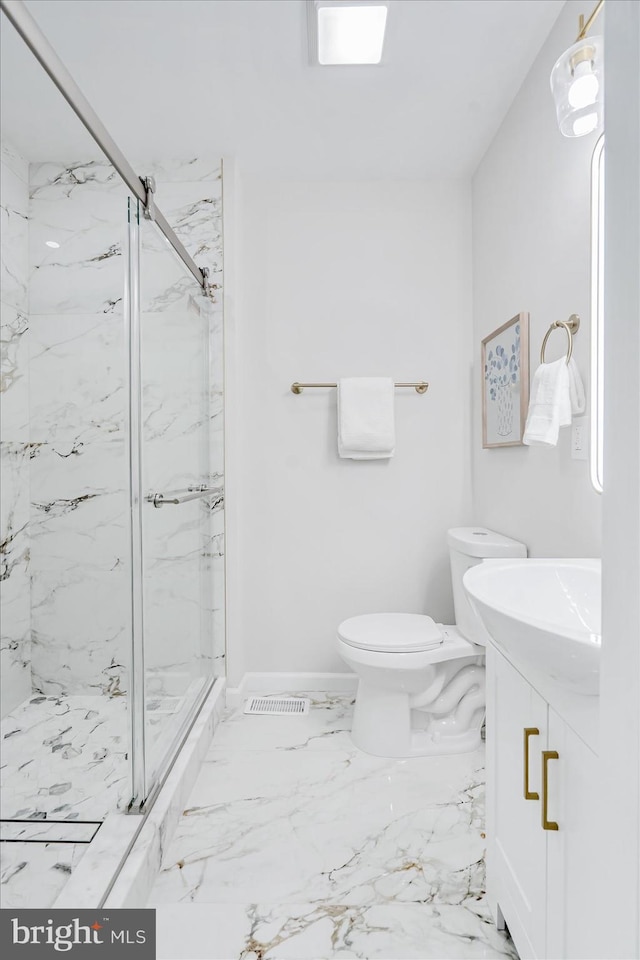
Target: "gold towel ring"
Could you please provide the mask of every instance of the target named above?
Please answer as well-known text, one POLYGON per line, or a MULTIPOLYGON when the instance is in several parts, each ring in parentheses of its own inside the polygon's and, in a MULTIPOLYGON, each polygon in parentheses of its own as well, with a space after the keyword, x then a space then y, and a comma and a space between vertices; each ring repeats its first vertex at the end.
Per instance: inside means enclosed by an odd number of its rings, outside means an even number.
POLYGON ((555 329, 564 328, 567 335, 568 341, 566 361, 568 366, 572 355, 573 345, 573 334, 577 333, 580 325, 580 319, 578 315, 572 314, 568 321, 554 321, 550 326, 546 333, 541 346, 540 360, 541 364, 545 362, 545 351, 546 345, 551 334, 555 329))

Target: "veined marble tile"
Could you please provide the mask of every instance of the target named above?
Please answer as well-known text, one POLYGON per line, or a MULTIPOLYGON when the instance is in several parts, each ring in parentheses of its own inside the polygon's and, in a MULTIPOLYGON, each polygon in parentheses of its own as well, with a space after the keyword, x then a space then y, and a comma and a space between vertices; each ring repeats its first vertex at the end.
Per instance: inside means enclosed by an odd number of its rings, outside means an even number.
POLYGON ((209 399, 210 407, 210 440, 211 462, 212 469, 220 473, 224 472, 224 343, 223 320, 221 305, 211 304, 208 309, 209 327, 209 375, 210 395, 209 399))
POLYGON ((94 161, 64 165, 49 163, 30 165, 30 228, 29 232, 30 298, 30 314, 121 314, 124 285, 124 263, 123 256, 127 227, 127 190, 110 164, 94 161), (58 242, 59 247, 51 250, 46 241, 58 242))
POLYGON ((31 373, 31 440, 40 443, 59 441, 82 442, 124 437, 124 426, 126 399, 123 319, 119 316, 66 314, 58 316, 32 316, 30 333, 31 373))
POLYGON ((12 843, 0 843, 0 882, 2 893, 2 908, 30 908, 51 906, 89 848, 88 844, 58 843, 12 843))
POLYGON ((166 184, 173 183, 191 183, 205 181, 220 181, 222 176, 221 164, 219 158, 179 158, 163 161, 157 161, 153 162, 143 159, 134 163, 135 169, 141 171, 141 176, 154 176, 156 180, 158 193, 157 200, 161 209, 165 212, 162 203, 166 184))
POLYGON ((3 162, 0 166, 0 287, 2 299, 7 305, 14 307, 25 315, 27 310, 27 284, 29 275, 28 248, 29 225, 28 218, 28 191, 25 182, 3 162))
POLYGON ((401 762, 368 757, 357 751, 232 751, 212 746, 155 886, 154 903, 182 900, 218 902, 299 902, 304 891, 306 901, 351 904, 408 900, 459 903, 482 894, 483 866, 481 756, 466 757, 468 763, 433 764, 430 757, 401 762))
POLYGON ((29 163, 29 182, 32 194, 50 200, 81 195, 88 190, 99 193, 104 189, 116 191, 121 180, 111 164, 103 159, 98 160, 81 160, 68 164, 52 161, 29 163))
POLYGON ((165 440, 192 436, 195 444, 193 452, 186 462, 202 474, 209 470, 208 429, 211 415, 209 389, 208 319, 206 314, 201 314, 195 299, 191 298, 183 310, 142 315, 143 436, 145 444, 155 440, 165 440))
POLYGON ((398 760, 369 757, 344 740, 351 719, 352 697, 312 694, 312 709, 306 717, 250 717, 231 710, 222 721, 164 859, 148 903, 158 909, 158 958, 183 955, 195 960, 310 960, 352 957, 364 960, 430 960, 517 957, 509 938, 495 929, 484 899, 484 750, 466 755, 398 760))
MULTIPOLYGON (((212 750, 258 750, 294 752, 336 750, 355 751, 350 736, 355 697, 342 694, 320 693, 291 694, 286 691, 271 690, 245 696, 307 696, 311 701, 311 707, 307 716, 295 717, 284 716, 263 718, 269 722, 255 722, 257 717, 243 713, 244 706, 228 709, 223 722, 216 733, 212 750)), ((467 761, 461 761, 462 769, 467 770, 467 761)))
MULTIPOLYGON (((157 874, 164 850, 173 832, 183 810, 214 731, 221 719, 225 681, 218 678, 200 710, 152 808, 148 812, 145 822, 106 902, 106 906, 115 908, 144 906, 157 874)), ((103 829, 110 825, 106 822, 103 829)))
POLYGON ((163 507, 156 513, 165 515, 152 518, 157 523, 152 537, 145 535, 145 603, 146 621, 145 628, 148 639, 150 662, 153 666, 184 664, 187 668, 197 660, 204 657, 210 642, 210 629, 202 630, 208 624, 203 615, 211 606, 211 586, 207 562, 203 556, 204 540, 201 526, 203 522, 201 504, 197 500, 174 506, 163 507), (163 541, 162 532, 167 534, 163 541))
POLYGON ((29 464, 30 450, 28 444, 2 443, 0 445, 0 479, 2 494, 0 501, 0 626, 1 696, 3 713, 11 710, 29 695, 31 689, 30 659, 31 647, 30 641, 29 520, 29 464))
POLYGON ((203 498, 176 505, 170 505, 158 509, 145 505, 143 534, 144 544, 144 588, 145 610, 146 666, 150 675, 159 674, 173 678, 172 691, 165 686, 165 691, 174 695, 184 695, 187 688, 198 679, 209 675, 212 669, 212 621, 214 606, 213 585, 209 552, 210 542, 205 534, 212 517, 203 498), (183 677, 178 690, 174 682, 183 677))
POLYGON ((31 472, 32 667, 34 688, 45 693, 94 692, 98 690, 113 695, 127 689, 129 629, 128 617, 129 577, 127 567, 127 504, 124 442, 114 440, 71 444, 44 444, 35 446, 31 472))
POLYGON ((25 185, 28 184, 29 174, 29 170, 27 161, 23 159, 14 146, 4 139, 0 145, 0 162, 8 167, 25 185))
POLYGON ((212 275, 220 273, 222 268, 222 180, 218 180, 205 183, 166 183, 162 185, 164 212, 176 233, 199 265, 206 265, 210 267, 212 275), (201 262, 200 258, 206 258, 205 263, 201 262))
POLYGON ((473 958, 518 960, 511 941, 493 927, 483 903, 462 907, 404 904, 378 904, 359 907, 329 904, 215 904, 163 905, 157 912, 157 960, 174 960, 179 956, 187 956, 192 960, 329 960, 340 958, 358 958, 362 960, 469 960, 473 958))
POLYGON ((99 696, 50 697, 34 695, 22 703, 3 719, 1 727, 3 765, 0 771, 0 802, 2 819, 101 820, 122 801, 127 802, 130 798, 129 766, 127 758, 130 738, 126 703, 124 699, 99 696))
POLYGON ((29 323, 25 313, 2 302, 0 306, 0 435, 3 441, 18 442, 26 442, 29 437, 29 323))
MULTIPOLYGON (((31 371, 34 554, 33 575, 34 678, 38 688, 49 692, 123 688, 126 657, 126 481, 123 459, 107 439, 123 437, 125 401, 121 324, 122 246, 126 224, 126 194, 109 163, 81 162, 67 165, 48 163, 31 165, 31 371), (54 250, 45 245, 50 238, 61 244, 54 250)), ((143 317, 144 449, 144 482, 147 493, 201 484, 222 468, 222 303, 212 306, 199 294, 197 284, 152 224, 143 220, 142 286, 157 313, 143 317), (209 388, 212 370, 219 379, 209 388)), ((168 511, 145 511, 145 559, 153 602, 147 622, 150 671, 193 677, 194 670, 184 670, 187 649, 198 658, 196 675, 213 656, 223 666, 222 519, 212 497, 205 505, 180 507, 172 519, 168 511), (211 618, 222 637, 211 651, 211 618), (207 580, 218 562, 215 598, 207 580), (194 596, 202 607, 196 624, 194 596)), ((221 272, 221 187, 219 162, 186 161, 139 169, 157 176, 159 205, 199 263, 221 272)))
POLYGON ((224 504, 215 499, 203 501, 203 509, 209 513, 209 539, 205 549, 211 586, 210 597, 205 598, 205 603, 212 603, 213 659, 213 671, 215 676, 226 676, 226 633, 225 610, 225 568, 224 545, 225 541, 224 526, 224 504))
MULTIPOLYGON (((210 284, 216 292, 215 299, 219 302, 222 279, 222 238, 221 219, 222 201, 221 182, 208 183, 175 183, 162 185, 158 194, 158 205, 178 236, 197 264, 210 269, 210 284)), ((144 312, 161 312, 175 309, 176 305, 184 302, 190 295, 199 297, 199 286, 156 227, 146 220, 141 224, 141 304, 144 312)))

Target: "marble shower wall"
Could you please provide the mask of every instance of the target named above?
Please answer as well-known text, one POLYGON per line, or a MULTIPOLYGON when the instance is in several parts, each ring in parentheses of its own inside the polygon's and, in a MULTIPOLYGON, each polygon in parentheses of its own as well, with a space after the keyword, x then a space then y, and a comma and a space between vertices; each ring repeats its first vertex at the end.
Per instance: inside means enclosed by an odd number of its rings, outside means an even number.
POLYGON ((141 295, 143 410, 143 486, 149 492, 183 491, 200 483, 212 488, 212 496, 157 510, 148 507, 144 517, 145 569, 145 633, 148 640, 146 662, 149 689, 181 694, 212 671, 218 676, 224 675, 224 534, 222 360, 222 170, 198 161, 183 165, 143 168, 154 176, 158 185, 158 202, 181 240, 200 265, 208 264, 216 293, 212 304, 200 297, 190 277, 152 223, 141 222, 141 295))
MULTIPOLYGON (((123 321, 124 248, 127 224, 127 195, 117 175, 106 162, 38 163, 27 166, 9 155, 7 167, 7 225, 3 223, 3 401, 2 467, 11 482, 3 484, 3 607, 3 654, 22 681, 7 680, 15 694, 9 709, 35 689, 47 693, 121 693, 127 689, 129 582, 127 555, 126 393, 123 321), (31 602, 27 575, 30 546, 31 602), (29 664, 29 619, 32 645, 29 664)), ((165 490, 168 483, 214 482, 217 496, 188 505, 178 514, 144 505, 149 621, 153 645, 150 665, 179 673, 181 657, 193 677, 193 658, 211 660, 210 629, 198 631, 198 651, 183 642, 199 616, 202 628, 215 616, 217 674, 224 672, 222 461, 222 334, 221 293, 205 315, 195 282, 162 242, 141 255, 146 298, 143 306, 146 489, 165 490), (193 463, 189 443, 198 433, 210 435, 210 448, 193 463), (198 551, 197 591, 192 572, 180 576, 198 551), (199 364, 200 394, 194 406, 194 364, 199 364), (211 395, 204 395, 205 361, 211 374, 211 395)), ((221 176, 220 165, 191 161, 138 169, 156 175, 158 203, 198 263, 210 265, 214 284, 222 286, 221 176)))
POLYGON ((34 690, 47 694, 120 693, 127 689, 129 582, 127 519, 127 468, 125 454, 125 366, 123 322, 123 300, 127 219, 127 192, 115 170, 107 163, 94 161, 69 164, 42 163, 30 164, 29 296, 30 300, 31 573, 32 678, 34 690))
POLYGON ((29 373, 28 262, 28 165, 12 148, 4 143, 0 163, 1 190, 0 279, 1 286, 0 321, 1 358, 0 363, 0 481, 2 493, 0 517, 0 606, 1 610, 0 669, 3 714, 10 712, 31 693, 30 656, 29 531, 29 373))

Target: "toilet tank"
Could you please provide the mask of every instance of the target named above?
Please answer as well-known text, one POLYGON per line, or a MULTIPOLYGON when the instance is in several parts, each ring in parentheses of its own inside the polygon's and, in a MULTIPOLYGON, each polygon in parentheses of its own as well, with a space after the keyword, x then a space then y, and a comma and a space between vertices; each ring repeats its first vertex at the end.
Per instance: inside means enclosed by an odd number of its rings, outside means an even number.
POLYGON ((485 629, 472 610, 462 582, 465 571, 486 559, 492 559, 527 556, 527 549, 524 544, 483 527, 461 527, 449 529, 447 536, 449 549, 456 625, 463 636, 473 643, 486 646, 487 636, 485 629))

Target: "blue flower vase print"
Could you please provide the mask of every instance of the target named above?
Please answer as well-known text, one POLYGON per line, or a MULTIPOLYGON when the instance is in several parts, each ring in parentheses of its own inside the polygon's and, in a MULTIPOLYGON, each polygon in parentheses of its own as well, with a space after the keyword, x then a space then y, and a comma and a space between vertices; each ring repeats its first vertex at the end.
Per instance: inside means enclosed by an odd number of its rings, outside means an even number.
POLYGON ((489 447, 521 444, 523 428, 528 402, 528 314, 521 313, 496 330, 482 341, 483 351, 483 447, 489 447))

